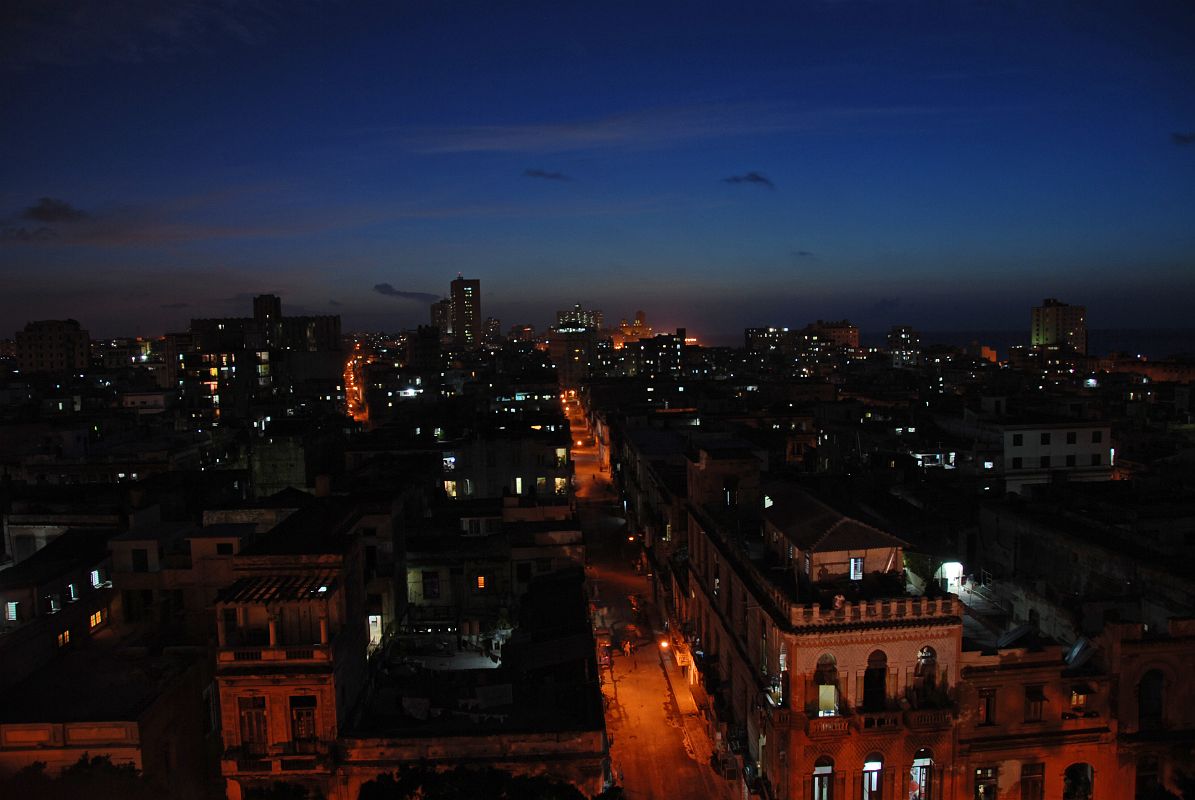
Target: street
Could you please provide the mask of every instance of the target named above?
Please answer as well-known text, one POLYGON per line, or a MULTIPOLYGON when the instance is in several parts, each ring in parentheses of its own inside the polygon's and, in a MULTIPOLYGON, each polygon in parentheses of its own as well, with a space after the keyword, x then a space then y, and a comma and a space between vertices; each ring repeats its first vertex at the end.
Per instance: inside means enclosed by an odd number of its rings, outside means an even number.
POLYGON ((607 474, 601 471, 594 446, 576 446, 576 440, 588 442, 588 433, 579 414, 568 415, 574 438, 573 455, 577 485, 578 512, 586 540, 588 589, 600 622, 612 632, 614 655, 611 668, 602 668, 602 686, 606 707, 606 723, 611 742, 612 769, 627 798, 638 800, 649 798, 734 798, 733 787, 709 766, 712 745, 690 698, 676 698, 672 691, 689 691, 674 665, 671 684, 665 671, 671 657, 660 649, 663 625, 659 611, 645 598, 651 595, 648 577, 636 573, 633 563, 639 552, 639 543, 629 541, 621 506, 607 474), (621 648, 629 640, 635 648, 629 657, 621 648), (631 596, 637 596, 638 610, 632 610, 631 596))

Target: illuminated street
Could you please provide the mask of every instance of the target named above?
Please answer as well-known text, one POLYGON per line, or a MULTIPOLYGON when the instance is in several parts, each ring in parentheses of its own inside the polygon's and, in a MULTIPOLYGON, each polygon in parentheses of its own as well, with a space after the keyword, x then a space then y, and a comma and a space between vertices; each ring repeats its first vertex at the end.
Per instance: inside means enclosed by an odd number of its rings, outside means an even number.
MULTIPOLYGON (((574 432, 573 459, 576 467, 578 510, 587 541, 589 593, 614 635, 615 653, 611 669, 602 669, 613 772, 629 798, 732 798, 732 785, 715 773, 708 764, 712 748, 702 720, 695 712, 684 714, 671 690, 658 644, 662 627, 657 611, 644 601, 638 614, 632 611, 629 596, 650 594, 648 578, 637 574, 631 563, 639 547, 628 541, 616 496, 608 476, 598 469, 595 447, 576 447, 581 420, 575 413, 568 415, 574 432), (635 652, 627 658, 619 648, 624 638, 633 639, 635 652)), ((682 683, 676 682, 676 689, 686 691, 682 683)))

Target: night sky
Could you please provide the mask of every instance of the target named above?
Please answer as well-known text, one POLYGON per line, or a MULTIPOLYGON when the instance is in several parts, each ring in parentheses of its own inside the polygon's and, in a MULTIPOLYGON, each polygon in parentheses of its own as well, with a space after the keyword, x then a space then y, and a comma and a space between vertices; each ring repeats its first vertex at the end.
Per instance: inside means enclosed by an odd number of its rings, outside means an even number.
POLYGON ((657 327, 682 325, 713 339, 755 324, 790 324, 847 316, 867 330, 908 322, 926 330, 1028 327, 1029 307, 1048 296, 1086 305, 1092 327, 1185 326, 1195 288, 1195 4, 1188 2, 793 2, 781 4, 676 2, 408 2, 383 4, 160 1, 83 3, 8 0, 0 21, 0 338, 32 319, 74 316, 98 336, 183 330, 190 316, 248 315, 253 293, 280 292, 288 313, 340 313, 346 328, 399 329, 428 321, 427 304, 459 272, 482 279, 484 314, 539 325, 576 301, 616 319, 643 308, 657 327))

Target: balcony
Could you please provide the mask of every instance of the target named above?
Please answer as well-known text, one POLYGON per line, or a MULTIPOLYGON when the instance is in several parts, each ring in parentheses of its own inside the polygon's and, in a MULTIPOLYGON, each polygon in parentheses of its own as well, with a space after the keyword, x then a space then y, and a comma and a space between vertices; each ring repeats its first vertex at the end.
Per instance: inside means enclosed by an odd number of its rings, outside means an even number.
POLYGON ((940 730, 949 729, 953 723, 953 714, 950 708, 943 708, 939 709, 925 709, 909 710, 904 713, 904 720, 907 727, 914 730, 940 730))
POLYGON ((902 714, 898 711, 894 712, 863 712, 858 717, 859 729, 865 733, 878 733, 897 732, 902 728, 902 714))
POLYGON ((324 645, 291 645, 287 646, 247 646, 223 648, 218 653, 218 665, 270 663, 326 663, 331 661, 331 652, 329 647, 324 645))
POLYGON ((314 740, 302 740, 260 745, 253 745, 229 748, 223 753, 222 766, 223 774, 248 773, 273 773, 289 771, 309 771, 326 769, 330 762, 330 743, 314 740))
POLYGON ((825 717, 808 717, 807 722, 807 733, 810 738, 828 738, 849 735, 851 728, 850 719, 844 716, 829 716, 825 717))

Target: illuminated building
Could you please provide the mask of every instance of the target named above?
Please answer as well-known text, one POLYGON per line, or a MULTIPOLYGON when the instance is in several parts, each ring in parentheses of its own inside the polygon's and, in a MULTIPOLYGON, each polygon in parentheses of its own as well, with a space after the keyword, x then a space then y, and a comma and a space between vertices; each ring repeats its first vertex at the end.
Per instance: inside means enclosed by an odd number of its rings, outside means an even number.
POLYGON ((1059 348, 1086 355, 1087 345, 1087 337, 1084 306, 1073 306, 1048 297, 1041 305, 1033 308, 1031 326, 1031 345, 1036 348, 1059 348))
POLYGON ((816 335, 821 339, 829 342, 832 346, 842 349, 857 350, 860 345, 860 336, 858 327, 845 320, 838 321, 828 321, 819 320, 809 325, 805 330, 806 334, 816 335))
POLYGON ((481 295, 479 279, 467 279, 459 276, 450 283, 451 317, 451 330, 455 343, 468 349, 480 345, 482 338, 481 295))
POLYGON ((910 326, 902 325, 893 327, 888 334, 887 339, 888 351, 894 368, 914 366, 918 363, 920 355, 920 338, 918 332, 910 326))
POLYGON ((573 309, 556 312, 556 328, 586 328, 600 331, 603 325, 603 314, 601 310, 585 310, 579 303, 574 305, 573 309))

